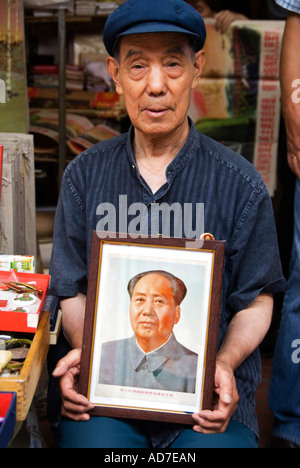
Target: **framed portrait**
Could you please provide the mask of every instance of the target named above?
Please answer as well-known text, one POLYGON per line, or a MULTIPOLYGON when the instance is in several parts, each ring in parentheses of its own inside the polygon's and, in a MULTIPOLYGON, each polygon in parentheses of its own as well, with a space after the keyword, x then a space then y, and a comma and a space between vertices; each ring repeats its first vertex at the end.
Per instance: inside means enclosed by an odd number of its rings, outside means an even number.
POLYGON ((212 407, 224 261, 225 242, 204 240, 200 249, 198 244, 187 243, 186 239, 170 238, 135 238, 119 234, 103 238, 99 233, 93 232, 89 271, 87 299, 79 389, 95 406, 92 414, 112 417, 164 421, 193 425, 192 413, 212 407))

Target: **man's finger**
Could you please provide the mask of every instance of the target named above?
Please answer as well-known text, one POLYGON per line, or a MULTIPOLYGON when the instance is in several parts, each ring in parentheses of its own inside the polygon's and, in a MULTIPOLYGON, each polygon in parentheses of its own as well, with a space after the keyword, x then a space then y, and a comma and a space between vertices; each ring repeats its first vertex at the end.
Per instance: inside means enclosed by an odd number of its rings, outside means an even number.
POLYGON ((81 349, 75 349, 71 351, 70 351, 66 356, 57 363, 57 365, 52 374, 55 377, 60 377, 64 375, 70 368, 80 365, 81 359, 81 349))

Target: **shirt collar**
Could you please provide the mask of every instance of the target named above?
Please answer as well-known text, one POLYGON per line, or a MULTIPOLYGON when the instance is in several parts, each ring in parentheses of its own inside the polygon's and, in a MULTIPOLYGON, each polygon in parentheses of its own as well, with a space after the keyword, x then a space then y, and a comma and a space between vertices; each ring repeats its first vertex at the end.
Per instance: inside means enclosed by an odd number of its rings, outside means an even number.
MULTIPOLYGON (((197 137, 198 133, 192 120, 189 117, 190 132, 187 141, 173 160, 169 165, 166 170, 167 176, 167 180, 169 184, 173 181, 174 177, 185 168, 188 163, 194 158, 199 145, 197 137)), ((132 124, 128 133, 127 148, 127 152, 129 159, 131 165, 134 170, 138 171, 137 166, 136 159, 133 150, 132 143, 134 135, 134 128, 132 124)))
POLYGON ((174 346, 177 342, 174 334, 172 333, 168 341, 163 345, 159 348, 149 353, 144 353, 137 343, 135 336, 132 337, 130 349, 130 358, 131 364, 134 370, 137 371, 141 369, 143 365, 146 365, 149 372, 153 372, 162 366, 170 357, 174 355, 174 346))

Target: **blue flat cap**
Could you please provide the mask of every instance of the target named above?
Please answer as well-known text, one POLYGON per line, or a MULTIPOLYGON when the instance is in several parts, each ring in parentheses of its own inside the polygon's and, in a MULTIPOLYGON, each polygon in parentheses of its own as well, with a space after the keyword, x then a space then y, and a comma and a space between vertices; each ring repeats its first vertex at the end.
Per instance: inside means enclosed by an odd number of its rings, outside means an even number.
POLYGON ((110 56, 114 54, 115 47, 120 37, 127 35, 160 32, 172 32, 183 33, 193 37, 197 52, 203 48, 206 38, 206 30, 204 20, 198 11, 183 0, 127 0, 110 15, 105 25, 103 36, 103 42, 110 56))

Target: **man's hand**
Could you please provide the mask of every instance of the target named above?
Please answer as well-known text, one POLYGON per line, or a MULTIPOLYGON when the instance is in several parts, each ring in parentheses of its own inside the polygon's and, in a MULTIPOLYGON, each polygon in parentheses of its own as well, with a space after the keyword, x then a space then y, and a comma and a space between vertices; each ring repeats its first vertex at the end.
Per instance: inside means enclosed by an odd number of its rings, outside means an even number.
MULTIPOLYGON (((288 135, 287 140, 287 153, 288 163, 290 168, 295 175, 300 179, 300 139, 298 134, 297 133, 296 137, 292 137, 292 135, 288 135)), ((290 127, 294 126, 292 125, 292 123, 290 127)), ((289 133, 288 130, 287 133, 289 133)))
POLYGON ((213 409, 212 411, 206 410, 201 411, 199 414, 194 413, 193 417, 197 424, 193 428, 196 432, 200 432, 204 434, 219 433, 224 433, 226 430, 230 421, 231 417, 237 408, 239 399, 233 370, 227 365, 217 360, 215 378, 215 389, 214 389, 216 398, 213 409))
POLYGON ((234 372, 249 355, 258 347, 268 331, 271 322, 273 307, 273 295, 261 293, 247 308, 234 315, 228 327, 225 338, 218 352, 216 364, 215 381, 215 392, 217 399, 214 405, 213 411, 202 411, 198 414, 192 415, 198 424, 194 428, 195 431, 205 433, 225 433, 231 417, 237 408, 239 398, 235 382, 234 372))
POLYGON ((87 412, 94 408, 94 405, 87 400, 87 398, 77 392, 76 388, 80 371, 81 353, 81 349, 78 348, 71 351, 62 359, 58 363, 56 368, 53 372, 53 376, 60 379, 60 386, 62 401, 62 415, 75 421, 87 421, 91 418, 87 412))
POLYGON ((247 20, 247 17, 241 14, 237 13, 227 10, 223 10, 219 12, 213 17, 216 19, 216 29, 222 33, 225 33, 229 27, 234 21, 241 20, 247 20))

